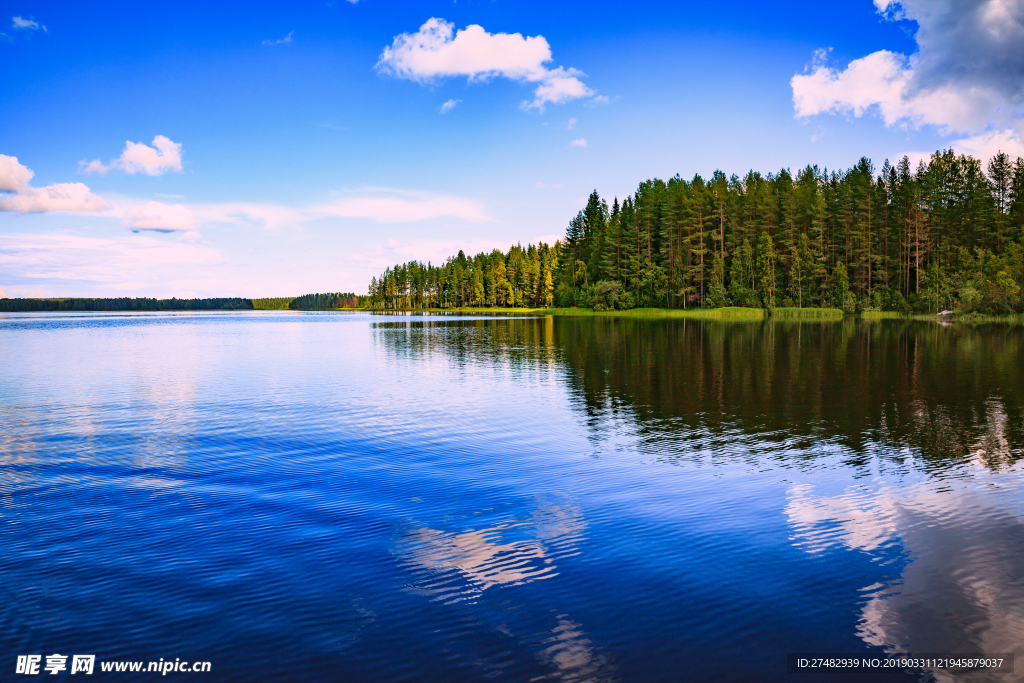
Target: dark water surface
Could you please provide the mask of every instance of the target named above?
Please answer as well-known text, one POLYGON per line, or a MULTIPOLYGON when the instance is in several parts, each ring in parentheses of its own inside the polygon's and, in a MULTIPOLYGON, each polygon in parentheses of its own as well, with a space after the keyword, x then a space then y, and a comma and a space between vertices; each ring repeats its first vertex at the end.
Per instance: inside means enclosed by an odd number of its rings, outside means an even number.
MULTIPOLYGON (((1024 652, 1024 328, 885 321, 758 323, 552 318, 501 319, 284 313, 0 316, 0 680, 33 680, 14 674, 17 654, 96 653, 99 678, 151 680, 158 674, 99 673, 102 660, 205 660, 213 669, 207 674, 170 673, 167 680, 266 681, 793 681, 828 680, 785 672, 788 652, 1024 652)), ((919 680, 919 675, 891 674, 838 680, 919 680)), ((955 680, 1024 680, 1020 673, 955 680)))

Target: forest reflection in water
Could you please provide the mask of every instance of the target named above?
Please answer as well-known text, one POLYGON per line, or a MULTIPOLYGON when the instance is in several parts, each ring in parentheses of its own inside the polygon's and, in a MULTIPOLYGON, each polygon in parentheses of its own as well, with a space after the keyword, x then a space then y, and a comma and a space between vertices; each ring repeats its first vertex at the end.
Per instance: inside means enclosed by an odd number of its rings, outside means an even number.
POLYGON ((977 460, 996 470, 1016 464, 1024 453, 1024 327, 948 325, 918 321, 846 319, 842 321, 722 323, 718 321, 609 318, 543 317, 440 321, 381 322, 374 325, 382 341, 394 354, 442 354, 461 366, 500 363, 512 369, 564 370, 574 402, 599 440, 612 437, 624 418, 637 430, 639 451, 665 461, 728 452, 783 454, 795 464, 828 446, 843 446, 851 464, 865 463, 871 457, 937 471, 977 460))
MULTIPOLYGON (((554 373, 563 378, 570 401, 597 454, 634 456, 638 464, 714 468, 739 465, 783 480, 790 543, 811 557, 830 552, 857 551, 887 569, 878 580, 862 587, 855 632, 864 644, 890 651, 1007 653, 1024 647, 1024 414, 1024 328, 998 325, 971 326, 895 320, 870 321, 721 323, 716 321, 541 317, 529 319, 376 322, 377 339, 394 355, 443 357, 462 371, 501 367, 512 373, 554 373)), ((459 556, 454 538, 448 538, 420 557, 459 556)), ((936 671, 935 680, 991 680, 986 674, 958 678, 936 671)), ((1024 680, 1020 672, 997 680, 1024 680)))

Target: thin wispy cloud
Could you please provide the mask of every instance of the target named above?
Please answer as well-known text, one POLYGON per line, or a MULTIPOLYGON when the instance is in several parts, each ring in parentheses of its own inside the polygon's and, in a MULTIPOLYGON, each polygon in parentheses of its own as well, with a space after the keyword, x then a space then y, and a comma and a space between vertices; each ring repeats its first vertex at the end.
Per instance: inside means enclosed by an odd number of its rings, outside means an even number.
POLYGON ((292 38, 294 33, 294 29, 284 37, 280 39, 274 40, 262 40, 262 46, 288 45, 292 44, 293 40, 292 38))
POLYGON ((439 18, 431 18, 415 33, 404 33, 395 37, 391 46, 385 47, 377 63, 378 70, 396 77, 423 82, 445 77, 466 76, 470 82, 484 82, 497 76, 516 81, 536 84, 533 101, 524 101, 520 106, 525 110, 536 109, 542 112, 546 105, 563 103, 570 100, 594 96, 594 92, 580 80, 586 75, 578 69, 561 67, 549 68, 545 65, 553 60, 550 47, 544 36, 524 36, 520 34, 490 33, 478 25, 470 25, 456 32, 452 23, 439 18))
POLYGON ((462 100, 450 99, 440 106, 440 113, 443 114, 447 113, 454 109, 462 100))
POLYGON ((12 19, 12 28, 19 30, 42 30, 45 32, 48 30, 46 26, 30 19, 26 19, 20 16, 14 16, 12 19))
POLYGON ((5 272, 11 279, 46 280, 70 283, 90 282, 123 289, 132 289, 133 282, 142 287, 151 286, 156 274, 165 282, 171 282, 181 277, 185 268, 207 273, 210 267, 225 263, 226 259, 215 249, 166 240, 146 235, 128 235, 119 239, 99 238, 61 233, 45 234, 22 234, 0 235, 0 259, 4 261, 5 272))
POLYGON ((309 214, 314 217, 364 218, 384 223, 395 223, 416 222, 439 218, 455 218, 471 222, 488 222, 492 220, 478 202, 465 198, 428 193, 381 188, 362 192, 354 196, 343 196, 331 202, 311 207, 309 214))
POLYGON ((168 205, 161 202, 151 201, 138 206, 133 207, 125 211, 122 220, 123 225, 134 231, 153 231, 165 233, 190 231, 196 225, 196 220, 191 211, 181 204, 168 205))
POLYGON ((579 138, 581 139, 574 139, 569 143, 571 147, 585 148, 588 146, 587 139, 579 138))
POLYGON ((328 200, 311 206, 297 207, 268 203, 233 202, 202 204, 190 204, 185 206, 195 219, 197 225, 223 224, 266 228, 270 229, 299 228, 306 223, 330 218, 365 219, 380 223, 413 223, 442 218, 452 218, 472 223, 489 222, 493 220, 479 202, 463 197, 389 188, 365 188, 360 190, 344 192, 328 200))

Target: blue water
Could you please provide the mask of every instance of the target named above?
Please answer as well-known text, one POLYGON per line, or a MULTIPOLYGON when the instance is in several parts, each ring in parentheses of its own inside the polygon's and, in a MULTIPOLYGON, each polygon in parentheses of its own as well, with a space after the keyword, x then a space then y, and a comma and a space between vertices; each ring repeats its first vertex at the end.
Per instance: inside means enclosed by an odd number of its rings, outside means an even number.
MULTIPOLYGON (((210 673, 169 673, 173 679, 300 681, 805 681, 831 678, 785 673, 788 652, 1024 652, 1024 440, 1021 330, 882 321, 788 325, 272 312, 172 314, 7 314, 0 323, 0 680, 32 680, 14 673, 18 654, 96 654, 99 677, 150 680, 157 674, 100 673, 101 661, 209 660, 210 673)), ((946 675, 890 673, 863 680, 959 680, 946 675)), ((1023 680, 1017 674, 964 680, 1023 680)))

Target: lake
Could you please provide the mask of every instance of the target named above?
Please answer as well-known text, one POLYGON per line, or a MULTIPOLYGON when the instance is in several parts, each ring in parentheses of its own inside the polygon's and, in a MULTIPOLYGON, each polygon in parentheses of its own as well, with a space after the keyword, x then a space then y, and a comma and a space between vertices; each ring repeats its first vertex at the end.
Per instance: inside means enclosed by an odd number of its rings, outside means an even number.
MULTIPOLYGON (((0 317, 0 627, 5 681, 21 655, 96 654, 96 662, 209 661, 207 674, 172 672, 169 679, 300 681, 833 681, 832 676, 786 672, 787 653, 1010 653, 1024 646, 1024 327, 903 321, 763 322, 248 312, 198 314, 7 314, 0 317)), ((924 675, 893 672, 838 680, 1024 680, 1021 674, 924 675)))

